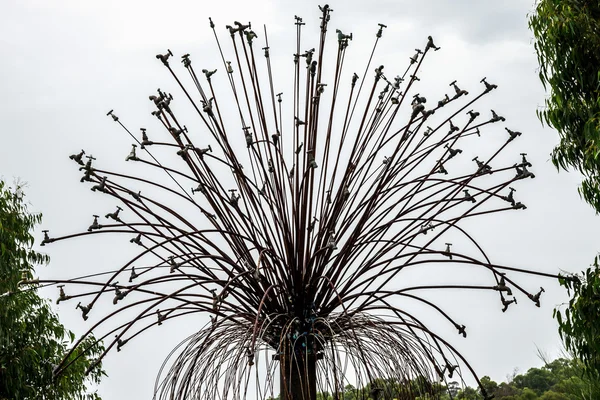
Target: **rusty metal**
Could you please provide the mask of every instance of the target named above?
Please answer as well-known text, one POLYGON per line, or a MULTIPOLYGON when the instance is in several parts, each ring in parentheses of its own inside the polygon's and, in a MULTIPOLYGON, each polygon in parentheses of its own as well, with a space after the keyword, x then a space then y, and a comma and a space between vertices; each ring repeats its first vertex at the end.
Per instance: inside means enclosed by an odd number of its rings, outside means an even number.
MULTIPOLYGON (((281 390, 281 399, 316 399, 316 393, 326 391, 339 400, 348 384, 360 387, 369 384, 370 392, 357 392, 358 397, 410 399, 425 394, 436 396, 436 384, 467 374, 478 377, 465 358, 445 339, 419 319, 414 307, 427 307, 464 337, 468 334, 460 314, 454 315, 426 296, 431 291, 452 290, 496 291, 501 311, 514 307, 518 296, 539 305, 541 292, 533 293, 518 284, 518 274, 553 275, 495 264, 462 225, 463 220, 501 212, 519 212, 526 207, 514 198, 517 181, 534 176, 527 168, 531 166, 513 143, 522 133, 493 126, 506 120, 493 110, 473 112, 477 100, 498 88, 483 77, 480 88, 461 89, 455 80, 449 86, 452 94, 433 102, 418 90, 421 65, 439 49, 430 36, 409 60, 407 70, 393 78, 395 67, 373 66, 373 57, 387 25, 379 24, 364 73, 346 72, 345 55, 352 46, 353 34, 338 29, 335 37, 327 39, 332 9, 320 6, 320 40, 307 46, 302 42, 303 19, 295 16, 296 41, 293 90, 278 92, 266 28, 258 30, 236 21, 219 33, 230 33, 231 47, 221 43, 213 20, 209 21, 220 51, 216 58, 203 58, 203 74, 197 75, 192 55, 181 56, 182 66, 173 65, 176 58, 170 50, 157 56, 175 80, 179 92, 175 96, 160 90, 149 96, 162 129, 141 128, 141 137, 134 135, 112 109, 107 115, 135 140, 126 161, 145 165, 152 173, 131 175, 100 169, 101 162, 82 150, 71 157, 85 174, 81 180, 99 195, 114 197, 116 209, 98 211, 88 229, 82 221, 83 232, 54 237, 44 230, 43 245, 81 236, 118 234, 140 248, 139 254, 117 269, 91 277, 38 281, 43 285, 59 285, 59 301, 76 301, 84 319, 96 321, 89 330, 106 343, 106 351, 119 351, 146 330, 182 317, 211 316, 205 328, 180 343, 178 356, 164 363, 156 388, 156 399, 236 399, 276 397, 281 390), (489 279, 461 284, 417 283, 403 278, 408 271, 437 265, 458 270, 464 264, 488 271, 489 279), (188 100, 203 124, 203 129, 188 129, 177 115, 180 101, 188 100), (491 135, 506 137, 501 146, 473 155, 468 144, 487 140, 491 135), (98 315, 94 306, 105 296, 113 300, 114 312, 98 315), (138 316, 118 326, 113 317, 134 309, 138 316), (500 153, 510 148, 516 163, 502 165, 500 153), (325 68, 327 46, 337 53, 334 64, 325 68), (169 183, 156 179, 157 173, 166 174, 169 183), (177 156, 164 161, 165 151, 177 156), (184 79, 191 81, 191 90, 184 85, 184 79), (177 75, 182 68, 189 78, 177 75), (135 302, 127 297, 136 292, 135 302)), ((62 373, 73 362, 68 353, 54 373, 62 373)))

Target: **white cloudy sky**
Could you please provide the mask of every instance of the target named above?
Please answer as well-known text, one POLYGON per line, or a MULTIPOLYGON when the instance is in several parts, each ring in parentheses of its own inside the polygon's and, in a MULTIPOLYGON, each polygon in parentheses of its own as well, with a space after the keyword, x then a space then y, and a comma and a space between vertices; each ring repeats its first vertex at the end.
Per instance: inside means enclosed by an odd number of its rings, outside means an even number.
MULTIPOLYGON (((159 88, 176 91, 174 84, 154 56, 169 47, 178 55, 189 52, 204 67, 210 68, 215 49, 207 18, 211 16, 225 39, 225 23, 251 20, 256 27, 266 23, 273 40, 272 50, 282 61, 275 71, 291 67, 292 46, 283 47, 293 39, 293 15, 303 16, 308 29, 318 30, 318 2, 268 1, 208 1, 106 0, 99 2, 72 0, 6 0, 0 8, 0 70, 2 141, 0 148, 0 175, 10 181, 15 176, 29 183, 27 193, 33 209, 44 212, 44 226, 66 233, 81 229, 98 209, 112 208, 79 183, 79 174, 66 156, 84 148, 108 164, 121 162, 129 150, 130 141, 105 114, 111 108, 134 128, 151 124, 147 96, 159 88)), ((543 103, 544 93, 536 74, 536 60, 525 16, 533 9, 532 0, 482 1, 457 1, 354 0, 334 3, 331 27, 353 32, 356 38, 349 51, 358 60, 364 59, 379 21, 388 25, 383 41, 386 70, 396 64, 404 68, 415 47, 423 47, 427 35, 433 35, 442 50, 434 66, 443 82, 458 79, 470 88, 484 75, 500 86, 490 101, 524 136, 519 139, 518 150, 527 152, 537 178, 519 186, 519 197, 530 207, 516 216, 502 217, 479 229, 481 245, 500 263, 550 272, 583 270, 598 251, 599 219, 577 196, 577 174, 557 173, 549 161, 549 153, 557 140, 554 132, 541 126, 534 112, 543 103)), ((531 289, 543 284, 546 289, 540 310, 527 301, 503 315, 496 302, 479 301, 474 295, 454 302, 464 313, 470 334, 466 341, 451 338, 479 373, 500 381, 516 367, 521 370, 540 365, 535 346, 555 356, 561 348, 551 310, 567 298, 554 282, 526 280, 531 289)), ((151 333, 107 358, 106 368, 110 376, 99 387, 106 399, 151 397, 154 378, 164 356, 194 326, 187 325, 174 329, 151 333)), ((64 245, 44 248, 54 260, 42 273, 57 276, 104 269, 124 260, 117 252, 85 244, 75 248, 64 245)), ((58 310, 66 324, 80 333, 87 327, 68 302, 58 310)))

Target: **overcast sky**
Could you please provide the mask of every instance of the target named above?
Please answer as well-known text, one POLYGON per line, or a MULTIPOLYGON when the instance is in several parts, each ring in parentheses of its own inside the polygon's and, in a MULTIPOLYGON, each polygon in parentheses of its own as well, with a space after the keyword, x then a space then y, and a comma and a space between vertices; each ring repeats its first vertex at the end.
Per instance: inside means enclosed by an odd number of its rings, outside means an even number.
MULTIPOLYGON (((27 195, 33 210, 44 212, 44 226, 64 234, 76 231, 90 223, 90 214, 113 207, 79 183, 80 175, 67 156, 84 148, 108 165, 121 163, 129 151, 130 141, 105 114, 111 108, 134 129, 153 123, 147 98, 158 87, 175 92, 176 86, 154 55, 169 48, 178 56, 188 52, 205 68, 217 67, 214 40, 207 21, 211 15, 223 40, 227 38, 224 26, 236 20, 249 21, 259 28, 266 24, 272 39, 272 52, 279 61, 274 73, 292 68, 293 15, 303 16, 307 31, 317 32, 319 12, 315 1, 160 1, 106 0, 99 2, 30 0, 4 1, 0 13, 0 71, 2 138, 0 149, 0 175, 10 182, 15 176, 28 183, 27 195)), ((429 66, 445 83, 457 79, 473 88, 484 75, 500 87, 489 101, 515 128, 525 133, 518 141, 519 151, 527 152, 537 178, 519 186, 519 197, 529 208, 476 229, 480 243, 498 263, 548 272, 577 271, 589 265, 599 248, 600 221, 576 193, 579 178, 575 173, 555 172, 548 155, 557 141, 556 133, 541 126, 534 112, 543 104, 544 92, 537 76, 537 63, 526 18, 532 7, 532 0, 508 0, 503 2, 455 0, 406 1, 402 0, 329 2, 329 3, 334 10, 330 27, 353 33, 355 38, 349 51, 355 59, 365 61, 379 21, 389 26, 383 37, 386 70, 396 64, 404 68, 415 47, 423 47, 427 36, 432 34, 442 49, 437 62, 429 66)), ((522 371, 541 364, 536 354, 536 347, 556 357, 561 347, 551 310, 567 298, 556 282, 525 279, 531 289, 541 285, 546 289, 540 310, 527 301, 503 315, 496 300, 482 301, 473 294, 457 299, 470 330, 468 339, 460 341, 450 329, 453 341, 479 373, 501 381, 517 367, 522 371)), ((196 326, 189 322, 175 329, 163 326, 161 331, 150 332, 119 353, 110 354, 105 365, 109 375, 100 386, 100 393, 107 399, 139 399, 151 397, 153 382, 163 357, 196 326)), ((100 248, 89 241, 44 248, 52 258, 50 266, 39 273, 46 276, 70 276, 113 268, 127 260, 117 251, 100 248)), ((66 303, 57 310, 68 327, 82 333, 86 328, 73 304, 66 303)), ((43 293, 56 297, 56 290, 43 293)))

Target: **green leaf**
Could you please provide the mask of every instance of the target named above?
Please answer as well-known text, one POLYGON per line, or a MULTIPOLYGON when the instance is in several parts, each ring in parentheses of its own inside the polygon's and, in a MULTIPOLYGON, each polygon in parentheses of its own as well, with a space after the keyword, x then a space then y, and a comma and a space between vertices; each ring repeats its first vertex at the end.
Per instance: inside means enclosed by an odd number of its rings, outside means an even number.
MULTIPOLYGON (((35 290, 16 293, 12 296, 0 298, 0 399, 83 399, 92 384, 97 384, 105 372, 100 369, 85 377, 85 371, 91 364, 90 360, 100 355, 104 349, 101 345, 91 346, 97 341, 91 335, 84 340, 90 350, 77 359, 73 358, 73 363, 58 380, 54 380, 49 365, 60 361, 69 350, 63 339, 67 333, 72 342, 76 338, 72 332, 67 332, 51 309, 48 301, 41 299, 35 290)), ((29 213, 22 196, 16 196, 0 179, 0 272, 0 293, 14 292, 21 275, 20 269, 23 267, 31 272, 32 277, 36 265, 48 262, 48 257, 33 250, 33 239, 32 230, 41 220, 41 215, 29 213)))

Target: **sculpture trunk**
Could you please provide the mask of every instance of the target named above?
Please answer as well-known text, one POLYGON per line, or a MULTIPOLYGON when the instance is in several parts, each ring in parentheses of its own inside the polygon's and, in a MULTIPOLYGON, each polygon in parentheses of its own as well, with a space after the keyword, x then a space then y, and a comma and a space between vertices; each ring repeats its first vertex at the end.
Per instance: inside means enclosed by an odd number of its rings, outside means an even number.
POLYGON ((289 346, 287 349, 280 357, 280 369, 281 373, 280 382, 281 400, 316 400, 316 358, 314 354, 300 353, 294 353, 289 346))

